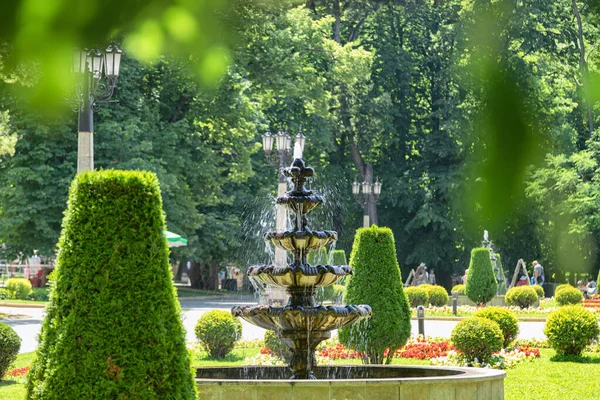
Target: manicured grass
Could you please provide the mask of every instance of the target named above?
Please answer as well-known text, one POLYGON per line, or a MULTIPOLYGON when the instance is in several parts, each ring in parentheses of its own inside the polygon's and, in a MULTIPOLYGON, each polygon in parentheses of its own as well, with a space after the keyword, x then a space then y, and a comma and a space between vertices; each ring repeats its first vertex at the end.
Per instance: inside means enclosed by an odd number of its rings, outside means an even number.
POLYGON ((540 359, 518 365, 516 368, 507 371, 507 376, 505 382, 505 400, 524 400, 595 399, 600 397, 600 353, 584 353, 583 357, 555 358, 555 351, 551 349, 542 349, 540 359))
MULTIPOLYGON (((595 399, 600 391, 600 362, 600 353, 584 353, 584 357, 556 357, 554 349, 540 349, 541 357, 532 361, 522 363, 513 369, 507 370, 507 376, 505 380, 505 400, 538 400, 595 399)), ((245 359, 255 357, 259 352, 259 348, 237 348, 223 360, 210 359, 204 351, 194 351, 192 358, 192 365, 196 368, 214 366, 238 366, 245 365, 245 359)), ((12 381, 0 382, 0 399, 7 400, 23 400, 26 394, 25 385, 12 381)), ((429 360, 423 360, 401 358, 392 360, 392 364, 405 365, 430 365, 429 360)), ((35 353, 26 353, 18 356, 14 367, 19 368, 30 365, 35 353)), ((361 360, 336 360, 334 364, 360 364, 361 360)))

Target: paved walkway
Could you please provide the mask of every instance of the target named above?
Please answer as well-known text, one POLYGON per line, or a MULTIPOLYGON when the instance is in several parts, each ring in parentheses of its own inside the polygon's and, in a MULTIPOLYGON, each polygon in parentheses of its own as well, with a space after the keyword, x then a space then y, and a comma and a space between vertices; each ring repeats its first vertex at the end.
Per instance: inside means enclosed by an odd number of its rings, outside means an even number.
MULTIPOLYGON (((26 318, 13 318, 2 321, 12 326, 22 340, 20 353, 35 351, 37 347, 37 337, 40 331, 44 310, 39 308, 22 308, 0 307, 0 312, 15 315, 26 315, 26 318)), ((246 304, 250 305, 255 304, 247 299, 231 299, 181 300, 183 323, 187 333, 186 337, 187 341, 195 341, 194 328, 199 317, 203 314, 214 309, 230 310, 233 306, 246 304)), ((425 320, 425 336, 450 337, 452 330, 459 321, 425 320)), ((543 334, 544 322, 519 322, 520 331, 518 337, 524 339, 544 339, 545 335, 543 334)), ((263 329, 242 321, 244 339, 261 339, 265 333, 263 329)), ((418 329, 416 320, 412 320, 412 333, 417 335, 418 329)))

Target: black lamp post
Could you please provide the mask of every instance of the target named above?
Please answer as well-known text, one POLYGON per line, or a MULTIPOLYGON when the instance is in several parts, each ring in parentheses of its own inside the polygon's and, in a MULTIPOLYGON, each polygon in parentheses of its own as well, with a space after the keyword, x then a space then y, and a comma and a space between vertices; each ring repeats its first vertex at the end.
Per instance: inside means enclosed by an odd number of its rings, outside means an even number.
MULTIPOLYGON (((268 132, 262 135, 262 144, 268 164, 278 168, 279 172, 278 182, 278 197, 284 196, 287 186, 286 178, 283 174, 283 169, 291 164, 291 157, 297 158, 301 158, 304 148, 306 138, 300 129, 294 140, 294 147, 292 147, 292 137, 285 131, 281 130, 276 134, 272 134, 268 132), (275 152, 272 150, 275 144, 275 152)), ((286 215, 285 208, 278 205, 277 209, 276 230, 283 231, 286 227, 286 215)), ((275 253, 275 263, 280 266, 285 265, 287 256, 284 250, 276 248, 275 253)))
POLYGON ((372 204, 376 204, 381 194, 382 184, 377 177, 375 183, 368 182, 370 180, 365 180, 362 184, 356 181, 353 182, 352 187, 352 192, 355 199, 361 206, 363 209, 363 227, 369 227, 373 222, 370 216, 370 209, 372 204), (362 188, 362 196, 360 196, 361 186, 362 188))
POLYGON ((89 171, 94 169, 93 137, 94 129, 93 114, 99 103, 108 102, 113 95, 119 73, 121 57, 124 52, 113 43, 103 51, 97 49, 76 51, 73 60, 73 72, 77 75, 76 94, 76 105, 74 109, 78 114, 78 155, 77 172, 89 171))

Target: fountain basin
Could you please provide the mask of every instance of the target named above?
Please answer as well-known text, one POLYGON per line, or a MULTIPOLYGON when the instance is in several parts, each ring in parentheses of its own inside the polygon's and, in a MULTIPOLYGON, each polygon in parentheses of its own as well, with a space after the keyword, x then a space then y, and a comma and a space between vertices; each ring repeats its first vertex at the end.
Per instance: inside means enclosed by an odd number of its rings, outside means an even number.
POLYGON ((305 265, 300 265, 281 267, 273 265, 253 266, 247 269, 247 275, 256 277, 268 285, 284 288, 295 287, 322 287, 331 285, 337 282, 344 277, 353 273, 352 268, 348 266, 337 266, 323 265, 311 266, 307 264, 305 265))
POLYGON ((271 232, 266 233, 264 237, 265 241, 271 241, 274 245, 287 251, 300 251, 317 250, 325 246, 332 241, 337 241, 337 233, 334 231, 320 231, 303 230, 299 231, 271 232))
POLYGON ((319 380, 289 380, 290 369, 286 367, 267 367, 261 366, 201 368, 197 370, 196 380, 200 400, 251 400, 372 400, 504 400, 504 371, 490 369, 447 367, 362 365, 355 366, 329 366, 317 367, 312 370, 319 380))
POLYGON ((232 314, 262 328, 277 331, 296 331, 300 333, 308 332, 329 331, 348 325, 368 316, 371 314, 371 307, 364 305, 350 305, 346 306, 327 306, 305 307, 300 306, 292 307, 288 306, 284 307, 260 306, 237 306, 232 308, 232 314))
POLYGON ((311 195, 304 193, 299 196, 284 196, 276 198, 276 203, 284 206, 295 213, 300 213, 307 214, 313 209, 323 202, 324 202, 323 196, 315 195, 311 195))

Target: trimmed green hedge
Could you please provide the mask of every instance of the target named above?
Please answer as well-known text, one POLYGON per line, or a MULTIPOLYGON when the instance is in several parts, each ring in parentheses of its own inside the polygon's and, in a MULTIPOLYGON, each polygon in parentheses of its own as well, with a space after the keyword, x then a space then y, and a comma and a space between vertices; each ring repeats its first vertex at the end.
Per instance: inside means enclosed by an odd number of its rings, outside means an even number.
POLYGON ((504 338, 501 330, 499 326, 496 322, 486 318, 476 317, 461 320, 452 331, 451 338, 452 342, 457 349, 471 362, 484 362, 488 360, 494 352, 501 350, 504 338))
POLYGON ((427 285, 421 285, 422 288, 424 286, 428 294, 429 304, 436 307, 441 307, 447 305, 449 300, 449 296, 445 288, 441 286, 437 285, 431 285, 425 284, 427 285))
POLYGON ((27 399, 196 399, 196 387, 191 370, 180 309, 171 275, 167 243, 163 235, 165 225, 158 179, 153 173, 137 171, 109 171, 79 173, 72 184, 58 247, 56 274, 42 327, 36 359, 33 363, 27 386, 27 399))
POLYGON ((11 326, 0 322, 0 382, 5 374, 16 359, 21 345, 21 339, 11 326))
POLYGON ((459 295, 464 295, 465 293, 465 285, 463 284, 458 284, 454 286, 453 286, 451 290, 451 294, 452 293, 455 291, 457 291, 459 295))
POLYGON ((555 289, 554 294, 555 298, 562 290, 567 289, 575 289, 575 287, 569 284, 559 284, 555 289))
POLYGON ((555 296, 556 303, 561 306, 567 305, 571 305, 580 304, 583 299, 583 295, 581 291, 573 287, 565 287, 557 294, 555 296))
POLYGON ((21 300, 27 300, 32 291, 32 287, 31 283, 29 279, 23 278, 12 278, 7 281, 6 289, 11 293, 11 298, 21 300))
POLYGON ((532 306, 537 303, 538 299, 539 299, 536 290, 532 286, 526 285, 528 286, 520 286, 509 289, 505 296, 505 300, 507 305, 512 306, 518 306, 522 308, 527 308, 532 306))
POLYGON ((392 357, 395 351, 406 343, 411 331, 410 319, 412 315, 403 288, 399 265, 396 256, 395 242, 392 231, 388 228, 373 227, 359 229, 356 234, 350 259, 350 264, 354 270, 354 274, 348 283, 344 304, 366 304, 372 306, 373 314, 369 320, 340 329, 339 334, 340 342, 350 347, 367 354, 368 363, 379 364, 389 360, 384 357, 384 353, 389 347, 388 359, 392 357))
POLYGON ((202 315, 198 320, 195 327, 195 334, 202 348, 212 357, 220 359, 224 358, 234 347, 236 342, 241 338, 242 332, 242 325, 240 321, 229 312, 217 309, 208 312, 202 315))
POLYGON ((548 342, 559 355, 580 355, 587 346, 597 339, 600 334, 600 330, 597 318, 594 312, 588 310, 578 305, 568 305, 551 312, 547 319, 544 330, 544 334, 548 337, 548 342))
POLYGON ((544 289, 539 285, 531 285, 536 292, 537 295, 540 299, 544 297, 545 293, 544 294, 544 289))
POLYGON ((471 258, 466 282, 465 293, 471 300, 477 304, 484 303, 488 303, 495 295, 497 291, 497 284, 490 256, 490 251, 486 248, 474 248, 471 253, 471 258))
POLYGON ((429 295, 427 289, 421 285, 419 286, 410 286, 404 289, 406 295, 408 299, 409 305, 414 308, 420 306, 420 305, 425 306, 429 306, 429 295))
POLYGON ((517 337, 519 330, 518 321, 513 312, 503 307, 486 307, 473 313, 473 317, 479 317, 491 320, 498 324, 502 332, 504 340, 503 343, 503 348, 507 348, 517 337))

